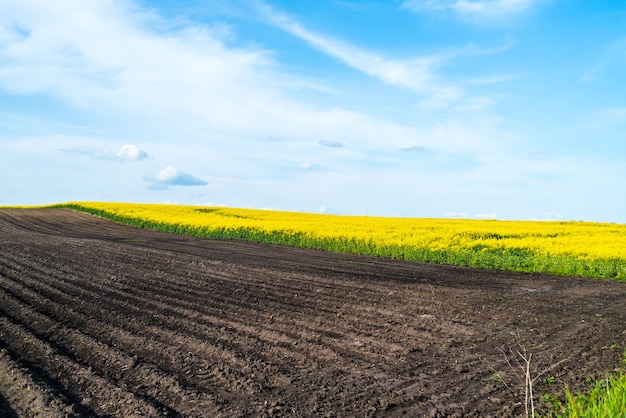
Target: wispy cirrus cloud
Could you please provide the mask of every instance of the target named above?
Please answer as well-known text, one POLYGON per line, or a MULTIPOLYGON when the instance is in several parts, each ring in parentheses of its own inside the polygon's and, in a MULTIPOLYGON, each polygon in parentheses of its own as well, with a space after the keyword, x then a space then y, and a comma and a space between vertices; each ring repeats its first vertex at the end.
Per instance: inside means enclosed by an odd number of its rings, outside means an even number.
MULTIPOLYGON (((293 100, 285 90, 284 80, 306 81, 304 77, 286 73, 273 58, 272 53, 256 45, 231 46, 215 36, 210 25, 169 28, 158 16, 142 11, 127 0, 109 0, 98 4, 76 0, 63 0, 61 8, 47 1, 26 0, 22 2, 0 3, 0 79, 0 88, 18 95, 40 94, 89 112, 123 115, 126 122, 133 119, 145 124, 138 130, 147 140, 169 137, 162 132, 169 128, 172 135, 178 135, 182 126, 191 131, 187 141, 192 143, 210 132, 228 136, 232 141, 212 141, 219 148, 237 147, 252 137, 290 138, 290 144, 309 143, 313 131, 317 137, 342 137, 342 143, 363 149, 398 148, 419 144, 440 149, 442 142, 424 143, 421 127, 338 106, 293 100), (79 14, 81 19, 72 19, 73 14, 79 14)), ((373 78, 420 94, 426 106, 440 108, 469 101, 463 89, 437 75, 437 66, 461 56, 475 56, 500 52, 502 48, 487 50, 471 46, 451 53, 405 60, 389 58, 309 30, 289 16, 262 4, 266 20, 328 55, 373 78)), ((97 149, 80 148, 72 150, 96 158, 122 158, 114 153, 97 149)))
MULTIPOLYGON (((306 84, 306 78, 283 71, 270 52, 257 45, 232 46, 215 36, 210 25, 171 27, 158 16, 145 11, 126 0, 111 0, 95 3, 78 0, 63 0, 61 5, 40 0, 26 0, 22 2, 0 2, 0 89, 18 96, 42 95, 82 111, 123 116, 124 123, 144 125, 138 130, 148 138, 165 137, 162 130, 169 129, 172 135, 179 134, 181 125, 192 131, 189 141, 195 141, 198 133, 217 132, 234 140, 218 144, 225 148, 257 136, 293 138, 293 142, 310 140, 311 131, 320 136, 341 135, 346 141, 355 140, 375 146, 385 137, 385 144, 413 142, 411 130, 402 124, 341 107, 293 100, 285 87, 293 81, 306 84)), ((302 35, 310 35, 311 43, 318 39, 320 48, 326 48, 353 65, 391 83, 405 84, 441 97, 457 97, 456 89, 437 85, 427 71, 420 75, 419 63, 413 66, 379 58, 374 54, 338 44, 303 29, 302 35)), ((82 148, 75 151, 97 158, 102 157, 102 151, 82 148)), ((284 24, 297 32, 300 25, 287 19, 284 24)))
MULTIPOLYGON (((356 46, 348 42, 311 30, 290 15, 259 1, 256 3, 258 9, 269 23, 302 40, 313 48, 346 65, 383 83, 412 91, 425 97, 423 105, 432 108, 440 108, 469 99, 462 83, 454 83, 442 76, 440 68, 458 59, 497 54, 511 49, 516 43, 512 40, 507 38, 501 46, 485 48, 470 44, 456 48, 443 50, 438 53, 411 58, 391 58, 377 52, 356 46)), ((490 84, 508 81, 517 76, 507 74, 472 79, 465 85, 490 84)), ((497 8, 506 9, 505 5, 497 4, 497 8)), ((404 7, 409 8, 411 2, 406 2, 404 7)), ((505 4, 508 0, 499 0, 505 4)), ((529 3, 534 0, 523 0, 529 3)))
POLYGON ((429 12, 450 13, 462 18, 475 19, 490 19, 509 16, 521 13, 526 11, 536 4, 546 0, 408 0, 403 3, 402 7, 415 12, 429 12))
POLYGON ((580 81, 584 83, 591 82, 602 78, 603 75, 613 67, 617 65, 621 66, 626 63, 626 37, 621 37, 598 49, 598 59, 592 66, 586 69, 584 73, 580 77, 580 81))
POLYGON ((26 0, 22 2, 0 2, 0 89, 19 95, 43 94, 87 111, 122 113, 129 117, 136 115, 161 121, 164 114, 171 118, 173 114, 190 119, 201 119, 219 128, 240 127, 241 113, 260 114, 259 109, 272 107, 268 102, 273 93, 271 80, 273 65, 271 58, 261 48, 227 47, 209 25, 174 27, 157 15, 141 9, 129 0, 110 0, 92 3, 73 0, 63 0, 55 4, 39 0, 26 0), (224 100, 225 97, 246 97, 250 101, 224 100))
POLYGON ((597 111, 592 114, 604 122, 611 123, 617 123, 626 122, 626 107, 622 108, 610 108, 597 111))
POLYGON ((266 4, 260 3, 258 7, 268 21, 285 31, 301 39, 314 48, 338 60, 348 66, 388 84, 406 88, 418 92, 436 95, 440 97, 456 98, 462 95, 458 88, 441 83, 437 78, 434 70, 436 66, 446 58, 445 56, 428 56, 404 60, 388 58, 370 51, 310 30, 287 14, 276 10, 266 4))

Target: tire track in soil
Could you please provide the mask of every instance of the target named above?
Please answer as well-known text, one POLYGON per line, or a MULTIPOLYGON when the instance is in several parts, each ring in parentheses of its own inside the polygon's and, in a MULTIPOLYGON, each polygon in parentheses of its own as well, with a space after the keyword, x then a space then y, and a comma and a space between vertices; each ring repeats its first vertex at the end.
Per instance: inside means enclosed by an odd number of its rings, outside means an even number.
MULTIPOLYGON (((47 210, 0 210, 0 371, 17 377, 0 380, 0 410, 22 416, 100 416, 433 416, 515 416, 523 413, 523 388, 518 371, 508 366, 505 354, 519 346, 532 350, 536 372, 569 357, 549 374, 580 388, 587 377, 599 378, 619 364, 621 352, 601 349, 612 344, 626 345, 625 315, 619 307, 626 294, 625 283, 484 271, 456 267, 427 265, 233 241, 200 240, 122 226, 77 211, 47 210), (509 387, 492 379, 495 372, 505 379, 509 387), (27 386, 29 396, 18 396, 27 386)), ((557 390, 539 385, 537 393, 557 390)))

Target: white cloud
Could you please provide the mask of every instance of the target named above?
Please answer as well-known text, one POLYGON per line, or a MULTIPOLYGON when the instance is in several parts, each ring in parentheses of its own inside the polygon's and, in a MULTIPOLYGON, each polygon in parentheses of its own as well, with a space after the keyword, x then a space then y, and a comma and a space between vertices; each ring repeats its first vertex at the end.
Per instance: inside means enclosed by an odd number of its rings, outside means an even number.
POLYGON ((546 0, 408 0, 403 3, 404 8, 417 12, 443 12, 452 13, 463 18, 478 19, 490 19, 518 14, 527 10, 535 4, 546 0))
POLYGON ((104 160, 127 161, 139 161, 148 158, 148 154, 134 145, 130 144, 126 144, 117 149, 109 150, 105 150, 94 147, 78 147, 63 149, 60 150, 63 152, 81 154, 92 158, 104 160))
POLYGON ((482 220, 494 220, 498 218, 498 215, 495 213, 481 213, 475 215, 475 219, 482 220))
POLYGON ((468 213, 464 212, 447 212, 444 216, 444 217, 457 218, 470 218, 470 216, 468 213))
POLYGON ((481 220, 493 220, 498 219, 498 215, 495 213, 479 213, 472 216, 466 212, 447 212, 443 217, 450 218, 472 219, 481 220))
MULTIPOLYGON (((505 82, 516 76, 499 75, 485 78, 469 71, 457 78, 447 78, 438 68, 459 58, 495 53, 511 47, 510 41, 494 51, 467 47, 451 53, 406 59, 390 57, 312 31, 293 19, 270 10, 264 18, 325 54, 372 78, 358 77, 364 95, 395 90, 375 81, 403 89, 398 107, 374 116, 381 104, 366 111, 351 110, 340 101, 348 95, 337 82, 333 89, 319 86, 315 95, 291 95, 299 86, 325 84, 291 73, 276 60, 281 56, 257 44, 224 39, 209 26, 173 25, 125 0, 83 1, 79 0, 0 1, 0 91, 8 97, 62 105, 63 112, 35 112, 38 129, 34 135, 29 113, 16 110, 1 125, 29 127, 0 142, 0 181, 7 199, 76 200, 147 200, 145 188, 168 189, 167 199, 188 203, 213 200, 233 206, 274 206, 315 210, 326 202, 344 213, 356 213, 364 207, 383 214, 399 212, 432 216, 450 210, 464 210, 469 218, 482 214, 512 217, 522 213, 534 201, 557 201, 550 209, 568 216, 581 203, 567 196, 589 195, 589 214, 602 210, 594 202, 611 199, 624 183, 619 176, 625 167, 554 158, 546 150, 540 157, 513 152, 530 148, 507 130, 500 119, 476 113, 494 107, 498 99, 486 93, 472 96, 462 88, 505 82), (146 176, 144 164, 126 164, 119 170, 110 170, 110 164, 58 152, 59 147, 94 158, 130 161, 146 158, 146 153, 132 143, 124 146, 93 138, 130 138, 138 144, 150 142, 150 157, 157 160, 154 174, 146 176), (203 196, 203 187, 175 187, 207 184, 205 180, 168 165, 168 161, 211 179, 211 197, 203 196), (64 119, 66 110, 80 109, 77 117, 64 119), (417 201, 398 197, 423 196, 417 201), (403 115, 392 114, 401 107, 403 115), (598 184, 608 184, 605 192, 598 184)), ((623 108, 598 111, 598 116, 622 118, 623 108)), ((498 6, 501 12, 517 13, 503 2, 479 2, 498 6)), ((457 1, 457 9, 442 10, 460 15, 463 2, 457 1)))
POLYGON ((291 34, 303 40, 313 47, 349 66, 363 73, 389 84, 409 89, 417 92, 455 99, 460 97, 463 93, 458 88, 444 84, 435 76, 434 69, 446 56, 431 56, 405 60, 390 59, 339 40, 313 32, 286 14, 276 11, 263 3, 259 8, 270 21, 278 27, 291 34))
POLYGON ((128 117, 139 114, 143 118, 180 112, 222 125, 240 124, 240 112, 252 114, 266 105, 272 94, 264 75, 271 75, 272 62, 268 54, 261 50, 226 48, 219 38, 214 37, 211 31, 202 27, 189 27, 161 34, 156 30, 167 25, 157 17, 135 9, 126 0, 109 0, 98 2, 85 2, 78 0, 67 0, 56 2, 26 0, 18 2, 1 2, 0 7, 4 31, 13 35, 9 41, 0 46, 0 87, 19 94, 45 93, 83 108, 127 113, 128 117), (245 101, 228 99, 246 97, 245 101))
POLYGON ((126 161, 133 161, 142 160, 148 158, 148 154, 144 151, 140 150, 137 146, 130 144, 125 144, 120 148, 113 151, 114 154, 118 159, 126 161))
POLYGON ((310 141, 311 132, 329 136, 344 132, 346 137, 375 143, 380 141, 380 133, 390 128, 392 138, 402 131, 406 131, 404 127, 363 114, 338 108, 326 109, 288 99, 284 90, 285 81, 297 78, 280 72, 270 53, 257 47, 238 48, 225 46, 208 28, 193 27, 162 33, 150 28, 165 26, 156 16, 148 16, 132 8, 129 2, 118 0, 95 2, 64 0, 61 4, 44 1, 26 0, 22 2, 1 2, 0 9, 2 34, 0 44, 0 88, 19 95, 42 94, 83 109, 122 117, 131 127, 135 119, 143 131, 148 125, 155 138, 188 132, 193 136, 229 137, 229 141, 214 140, 214 146, 235 148, 252 137, 288 138, 292 141, 310 141))
POLYGON ((531 220, 536 221, 544 221, 548 222, 559 221, 563 220, 563 215, 556 213, 548 212, 545 216, 532 218, 531 220))
MULTIPOLYGON (((475 57, 500 53, 511 49, 516 43, 507 37, 502 45, 494 48, 482 48, 472 44, 443 52, 419 57, 399 59, 390 58, 378 53, 329 36, 312 31, 286 13, 280 12, 266 4, 259 2, 257 7, 270 23, 298 38, 319 51, 358 71, 386 84, 406 89, 424 96, 421 106, 435 109, 448 107, 453 104, 473 100, 459 83, 454 83, 442 76, 438 70, 442 66, 462 57, 475 57)), ((468 85, 494 84, 512 80, 518 76, 509 74, 474 78, 465 83, 468 85)), ((500 0, 507 4, 507 0, 500 0)))
POLYGON ((207 182, 199 178, 186 173, 177 169, 176 167, 170 165, 153 175, 144 177, 144 180, 150 183, 149 188, 159 190, 167 189, 172 186, 200 186, 208 184, 207 182))
POLYGON ((208 202, 206 202, 202 204, 202 206, 217 207, 226 207, 228 206, 222 203, 208 202))
POLYGON ((336 148, 340 148, 344 146, 344 145, 341 141, 327 140, 322 139, 317 141, 318 145, 324 146, 325 147, 336 148))
MULTIPOLYGON (((137 121, 137 130, 153 142, 167 141, 174 135, 187 134, 191 143, 201 138, 217 150, 240 150, 242 146, 249 147, 254 138, 289 138, 289 145, 310 143, 312 134, 318 137, 341 137, 345 146, 362 151, 419 146, 447 151, 462 148, 453 143, 467 136, 476 138, 474 131, 457 132, 442 140, 439 132, 435 138, 427 132, 440 127, 415 126, 350 110, 291 100, 284 88, 286 79, 299 81, 298 77, 281 72, 271 53, 258 47, 228 47, 207 27, 190 27, 162 32, 167 25, 157 17, 132 7, 130 2, 122 0, 95 2, 64 0, 61 5, 44 1, 26 0, 0 4, 0 13, 6 41, 0 45, 0 87, 22 95, 45 94, 83 109, 120 117, 131 127, 137 121)), ((469 99, 462 90, 441 81, 432 71, 438 61, 451 59, 456 54, 403 61, 386 59, 372 53, 311 32, 288 17, 266 8, 266 15, 278 26, 353 67, 387 83, 412 89, 427 96, 423 106, 444 107, 453 102, 466 103, 471 110, 488 106, 489 98, 469 99)), ((126 149, 116 157, 132 159, 132 149, 126 149)), ((491 53, 470 48, 459 54, 491 53)), ((479 152, 484 141, 480 139, 473 152, 479 152)), ((83 153, 98 154, 97 150, 82 149, 83 153)))
POLYGON ((331 207, 324 205, 323 205, 319 207, 318 212, 322 214, 339 214, 339 212, 335 209, 331 207))

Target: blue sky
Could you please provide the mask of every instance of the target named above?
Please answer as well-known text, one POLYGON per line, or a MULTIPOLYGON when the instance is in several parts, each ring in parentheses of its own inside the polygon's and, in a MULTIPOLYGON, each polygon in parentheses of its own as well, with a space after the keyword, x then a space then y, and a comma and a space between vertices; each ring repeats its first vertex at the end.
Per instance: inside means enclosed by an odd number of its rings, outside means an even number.
POLYGON ((300 1, 256 0, 24 0, 0 2, 0 205, 53 203, 79 200, 203 204, 361 215, 519 219, 569 219, 626 223, 626 2, 602 0, 304 0, 300 1))

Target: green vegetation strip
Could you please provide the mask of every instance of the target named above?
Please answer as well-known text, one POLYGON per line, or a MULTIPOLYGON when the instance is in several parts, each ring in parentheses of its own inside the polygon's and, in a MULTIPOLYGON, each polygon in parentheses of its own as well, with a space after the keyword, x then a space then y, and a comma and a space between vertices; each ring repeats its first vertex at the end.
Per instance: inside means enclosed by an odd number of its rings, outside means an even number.
POLYGON ((626 281, 626 261, 619 259, 582 260, 574 256, 549 256, 537 254, 527 249, 513 248, 488 248, 478 245, 462 250, 435 250, 395 245, 378 245, 375 241, 352 238, 325 238, 295 231, 273 231, 269 232, 254 228, 210 228, 141 219, 137 217, 114 214, 105 210, 88 207, 73 203, 65 203, 47 207, 67 208, 90 213, 117 222, 143 228, 184 235, 198 236, 204 238, 244 240, 254 242, 324 250, 334 252, 383 257, 410 261, 465 266, 485 269, 535 273, 543 273, 555 275, 618 279, 626 281))

